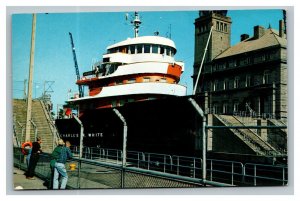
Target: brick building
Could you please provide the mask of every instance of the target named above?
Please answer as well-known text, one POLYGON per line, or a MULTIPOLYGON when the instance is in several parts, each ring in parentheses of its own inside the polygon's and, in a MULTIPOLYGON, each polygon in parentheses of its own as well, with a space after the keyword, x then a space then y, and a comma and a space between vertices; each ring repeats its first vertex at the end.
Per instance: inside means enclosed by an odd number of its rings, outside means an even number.
POLYGON ((193 79, 195 84, 205 47, 210 31, 211 25, 213 25, 213 29, 201 73, 196 93, 202 95, 204 104, 203 106, 208 113, 227 114, 244 114, 263 117, 275 117, 281 119, 286 119, 288 107, 287 84, 287 42, 283 19, 279 23, 280 27, 279 31, 271 28, 265 28, 257 25, 253 28, 254 33, 252 37, 246 34, 241 34, 241 41, 234 46, 230 46, 231 36, 231 18, 227 16, 227 11, 199 11, 199 17, 195 21, 195 49, 194 72, 193 79))

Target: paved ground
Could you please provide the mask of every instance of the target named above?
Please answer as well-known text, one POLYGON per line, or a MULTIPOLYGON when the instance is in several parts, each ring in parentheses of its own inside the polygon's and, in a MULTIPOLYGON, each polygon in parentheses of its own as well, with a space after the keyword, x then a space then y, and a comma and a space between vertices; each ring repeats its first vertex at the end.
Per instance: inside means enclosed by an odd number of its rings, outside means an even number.
POLYGON ((14 181, 14 189, 17 190, 30 190, 43 189, 47 189, 46 185, 45 187, 44 185, 44 181, 34 176, 35 180, 30 180, 25 178, 27 177, 24 175, 25 172, 17 168, 14 168, 14 173, 13 177, 14 181))

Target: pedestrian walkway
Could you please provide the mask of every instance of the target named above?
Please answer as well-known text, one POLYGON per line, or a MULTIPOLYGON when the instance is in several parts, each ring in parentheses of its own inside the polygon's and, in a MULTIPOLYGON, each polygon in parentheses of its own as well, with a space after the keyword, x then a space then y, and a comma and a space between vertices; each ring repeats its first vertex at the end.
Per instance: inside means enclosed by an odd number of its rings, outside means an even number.
POLYGON ((34 180, 30 180, 25 178, 27 177, 23 174, 25 173, 24 171, 19 169, 15 167, 14 168, 13 176, 14 182, 14 189, 17 190, 35 190, 46 189, 48 188, 44 185, 45 181, 42 180, 37 177, 34 177, 34 180))

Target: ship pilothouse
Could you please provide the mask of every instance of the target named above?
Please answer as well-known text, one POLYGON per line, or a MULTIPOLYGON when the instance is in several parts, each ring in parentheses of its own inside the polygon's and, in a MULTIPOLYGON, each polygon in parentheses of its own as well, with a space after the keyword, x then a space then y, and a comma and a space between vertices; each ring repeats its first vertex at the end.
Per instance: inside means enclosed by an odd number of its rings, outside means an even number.
POLYGON ((176 48, 175 44, 171 39, 159 36, 139 36, 139 27, 141 23, 138 13, 135 11, 135 17, 132 23, 134 27, 134 38, 130 38, 107 47, 107 51, 103 56, 102 61, 96 62, 93 66, 94 70, 83 73, 83 77, 76 81, 76 85, 87 86, 89 90, 86 96, 76 98, 67 100, 71 103, 79 106, 81 113, 88 110, 121 106, 128 102, 132 102, 160 98, 168 96, 186 96, 186 86, 179 85, 180 77, 184 70, 184 62, 175 61, 174 57, 176 53, 176 48))

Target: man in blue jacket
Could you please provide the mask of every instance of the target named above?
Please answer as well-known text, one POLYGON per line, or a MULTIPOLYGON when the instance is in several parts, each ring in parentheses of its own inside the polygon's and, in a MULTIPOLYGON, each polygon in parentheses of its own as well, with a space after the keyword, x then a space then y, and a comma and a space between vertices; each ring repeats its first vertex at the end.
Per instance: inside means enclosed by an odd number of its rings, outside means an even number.
POLYGON ((67 140, 66 145, 66 147, 64 142, 61 138, 58 142, 58 145, 51 154, 52 160, 55 160, 54 167, 53 187, 53 189, 58 189, 59 185, 59 181, 58 179, 60 175, 62 178, 61 182, 60 189, 65 189, 67 184, 68 178, 67 172, 65 166, 66 160, 73 157, 70 148, 69 150, 70 144, 67 140))

